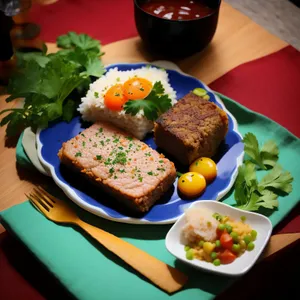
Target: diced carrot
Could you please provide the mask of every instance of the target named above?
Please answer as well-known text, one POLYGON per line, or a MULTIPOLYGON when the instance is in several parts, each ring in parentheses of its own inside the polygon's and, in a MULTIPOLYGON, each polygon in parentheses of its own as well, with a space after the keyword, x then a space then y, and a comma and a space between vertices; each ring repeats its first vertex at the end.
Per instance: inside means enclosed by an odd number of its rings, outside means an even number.
POLYGON ((154 160, 152 156, 148 159, 151 161, 153 161, 154 160))
POLYGON ((229 250, 227 249, 225 249, 224 252, 220 253, 219 258, 222 264, 227 264, 231 263, 236 259, 236 255, 229 250))
POLYGON ((226 249, 232 249, 233 243, 233 238, 226 232, 228 231, 224 231, 221 236, 220 239, 221 246, 226 249))
POLYGON ((141 150, 143 150, 147 149, 147 146, 145 145, 144 144, 141 148, 141 150))

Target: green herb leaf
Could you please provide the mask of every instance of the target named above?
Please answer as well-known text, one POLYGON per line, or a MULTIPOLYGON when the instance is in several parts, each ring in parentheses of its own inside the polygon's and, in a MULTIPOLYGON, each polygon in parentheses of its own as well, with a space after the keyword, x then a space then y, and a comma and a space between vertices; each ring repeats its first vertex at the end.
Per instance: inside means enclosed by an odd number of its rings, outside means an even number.
POLYGON ((247 133, 244 138, 243 140, 244 146, 244 150, 247 155, 262 169, 266 169, 262 161, 260 154, 258 142, 256 136, 252 133, 247 133))
POLYGON ((277 146, 275 142, 271 140, 269 141, 267 141, 262 147, 261 152, 261 156, 263 164, 265 165, 274 167, 278 159, 279 151, 277 146))
POLYGON ((146 118, 153 121, 157 119, 159 115, 163 113, 169 109, 172 105, 171 100, 168 96, 163 94, 164 90, 163 86, 160 81, 154 84, 152 89, 148 96, 144 99, 140 100, 133 100, 127 101, 124 105, 124 109, 127 114, 136 115, 142 109, 146 118))
POLYGON ((89 36, 86 34, 77 34, 74 32, 69 32, 68 34, 62 35, 57 38, 56 43, 57 41, 57 46, 65 49, 69 49, 76 46, 84 50, 92 50, 100 54, 101 52, 100 42, 97 40, 93 39, 89 36))
POLYGON ((247 133, 244 138, 243 140, 245 153, 251 158, 253 162, 257 164, 261 169, 266 169, 266 166, 270 166, 273 167, 276 163, 278 159, 279 151, 277 146, 275 142, 271 140, 266 142, 262 147, 260 152, 258 141, 253 133, 247 133))
POLYGON ((127 114, 135 115, 141 110, 143 110, 145 115, 148 120, 156 120, 158 116, 157 107, 154 102, 144 99, 146 100, 133 100, 127 101, 124 105, 124 109, 127 114))
POLYGON ((277 195, 271 191, 265 190, 264 190, 261 197, 259 197, 258 202, 259 206, 261 206, 268 209, 272 209, 278 207, 279 203, 277 199, 278 197, 278 195, 277 195))
POLYGON ((8 115, 1 121, 0 126, 7 125, 6 135, 16 135, 26 127, 30 126, 34 128, 48 126, 49 122, 61 119, 66 121, 70 121, 76 113, 76 107, 81 95, 80 93, 85 93, 88 88, 91 81, 90 76, 100 77, 104 71, 103 65, 98 56, 102 54, 99 41, 95 40, 84 34, 77 35, 73 31, 66 35, 59 37, 57 41, 59 46, 65 49, 53 54, 46 55, 47 47, 45 46, 42 52, 32 52, 24 54, 16 53, 20 57, 18 70, 10 80, 8 87, 8 93, 11 95, 5 100, 9 102, 21 97, 24 98, 24 108, 17 110, 10 110, 8 115))
POLYGON ((238 168, 238 175, 235 184, 234 196, 238 207, 241 209, 252 211, 257 211, 261 207, 269 209, 273 209, 279 206, 278 195, 284 192, 288 194, 292 191, 292 184, 293 178, 289 171, 283 171, 281 167, 276 162, 278 159, 279 151, 277 146, 274 141, 269 141, 264 144, 260 153, 258 143, 258 142, 253 133, 247 133, 244 139, 246 153, 251 157, 252 161, 260 166, 265 168, 265 165, 274 166, 272 170, 268 171, 259 183, 257 182, 255 165, 251 162, 246 160, 243 165, 238 168))
POLYGON ((282 192, 288 193, 292 192, 292 184, 293 178, 290 173, 291 172, 285 171, 283 171, 281 167, 277 164, 276 164, 273 169, 264 176, 260 182, 258 186, 260 190, 261 191, 265 189, 275 189, 282 192))

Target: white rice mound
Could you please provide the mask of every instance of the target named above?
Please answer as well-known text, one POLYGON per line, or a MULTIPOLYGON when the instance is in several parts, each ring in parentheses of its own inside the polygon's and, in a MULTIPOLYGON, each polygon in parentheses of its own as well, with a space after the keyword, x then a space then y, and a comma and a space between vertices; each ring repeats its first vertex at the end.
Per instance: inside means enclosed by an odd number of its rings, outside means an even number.
POLYGON ((81 99, 81 103, 78 109, 84 120, 93 122, 100 121, 107 121, 127 131, 139 139, 143 139, 147 133, 153 129, 154 123, 146 118, 143 111, 138 112, 137 115, 133 116, 129 114, 125 114, 125 110, 117 111, 113 111, 107 108, 104 103, 104 95, 109 88, 116 84, 122 84, 131 78, 136 77, 144 78, 152 82, 153 86, 155 82, 160 81, 165 89, 165 94, 168 94, 171 100, 173 106, 176 102, 176 91, 170 86, 168 75, 165 70, 153 67, 143 67, 139 69, 124 71, 119 71, 117 67, 111 69, 103 76, 91 84, 86 96, 81 99), (95 92, 98 93, 98 99, 95 95, 95 92))
POLYGON ((182 237, 185 244, 192 244, 201 240, 207 241, 211 242, 217 240, 217 234, 216 232, 219 222, 212 216, 214 212, 208 209, 202 208, 193 207, 188 209, 185 213, 185 224, 182 230, 182 237))

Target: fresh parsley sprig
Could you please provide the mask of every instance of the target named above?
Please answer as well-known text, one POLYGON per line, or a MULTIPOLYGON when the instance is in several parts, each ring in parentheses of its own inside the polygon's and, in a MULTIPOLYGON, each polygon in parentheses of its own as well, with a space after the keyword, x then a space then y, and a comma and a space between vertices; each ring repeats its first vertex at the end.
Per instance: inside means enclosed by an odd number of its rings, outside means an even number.
POLYGON ((269 141, 265 143, 260 152, 257 139, 254 134, 248 132, 243 140, 245 152, 250 157, 250 161, 246 159, 243 165, 239 167, 238 174, 235 185, 234 197, 238 208, 251 211, 256 211, 262 208, 273 209, 279 206, 278 197, 280 195, 292 193, 292 186, 293 178, 290 172, 283 170, 281 166, 277 163, 279 152, 277 145, 274 141, 269 141), (259 182, 257 179, 257 173, 256 169, 266 169, 266 166, 272 167, 259 182))
POLYGON ((245 152, 258 167, 265 170, 269 167, 274 167, 278 159, 279 150, 275 142, 271 140, 266 142, 262 147, 260 151, 258 142, 256 136, 252 133, 247 133, 244 138, 243 140, 244 146, 244 150, 245 152))
POLYGON ((17 53, 18 66, 18 70, 11 79, 8 86, 8 92, 10 95, 5 101, 10 102, 18 98, 24 98, 24 104, 23 108, 14 108, 1 111, 0 114, 9 113, 0 121, 0 126, 8 125, 6 131, 7 136, 12 136, 17 134, 26 127, 30 126, 34 128, 41 127, 47 127, 49 122, 60 119, 70 121, 76 112, 80 97, 87 90, 92 77, 101 77, 105 70, 99 57, 103 55, 99 41, 93 39, 85 34, 77 34, 72 31, 67 34, 57 38, 57 46, 63 49, 53 54, 47 54, 47 48, 45 44, 42 52, 17 53))
POLYGON ((143 110, 145 117, 149 120, 153 121, 157 119, 161 114, 168 110, 172 106, 171 101, 168 95, 164 94, 165 91, 161 82, 159 81, 154 84, 152 89, 148 96, 143 99, 139 100, 130 100, 125 103, 124 106, 125 113, 135 115, 141 110, 143 110))

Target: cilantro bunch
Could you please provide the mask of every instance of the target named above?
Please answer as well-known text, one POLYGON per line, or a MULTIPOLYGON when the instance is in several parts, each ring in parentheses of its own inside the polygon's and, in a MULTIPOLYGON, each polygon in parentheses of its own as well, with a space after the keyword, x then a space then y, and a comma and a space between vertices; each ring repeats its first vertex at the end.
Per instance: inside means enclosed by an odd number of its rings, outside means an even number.
POLYGON ((238 208, 250 211, 256 211, 261 208, 272 209, 278 207, 278 195, 286 195, 292 192, 292 184, 293 178, 289 172, 283 170, 281 166, 277 163, 279 152, 277 145, 274 141, 267 141, 260 150, 257 139, 253 133, 247 133, 243 140, 245 154, 250 158, 245 160, 244 164, 238 168, 238 175, 235 184, 234 196, 238 208), (267 170, 267 172, 259 182, 257 178, 257 170, 267 170))
POLYGON ((45 44, 42 52, 17 53, 18 68, 16 72, 9 82, 8 89, 9 96, 5 102, 10 102, 18 98, 24 98, 24 106, 21 108, 12 108, 1 111, 0 115, 9 112, 1 121, 0 126, 8 125, 6 131, 7 136, 12 136, 17 134, 26 127, 30 126, 34 128, 41 127, 47 127, 49 122, 60 119, 67 121, 71 120, 75 114, 81 96, 87 90, 92 78, 101 77, 105 70, 100 58, 103 55, 99 41, 93 39, 89 36, 85 34, 78 34, 70 32, 57 38, 57 45, 61 50, 53 54, 47 54, 47 48, 45 44))
POLYGON ((141 110, 143 110, 145 117, 149 120, 153 121, 157 119, 160 115, 168 110, 172 105, 171 100, 168 95, 164 94, 165 90, 161 82, 159 81, 154 84, 152 89, 148 96, 143 99, 139 100, 130 100, 125 103, 123 108, 127 114, 135 115, 141 110))

